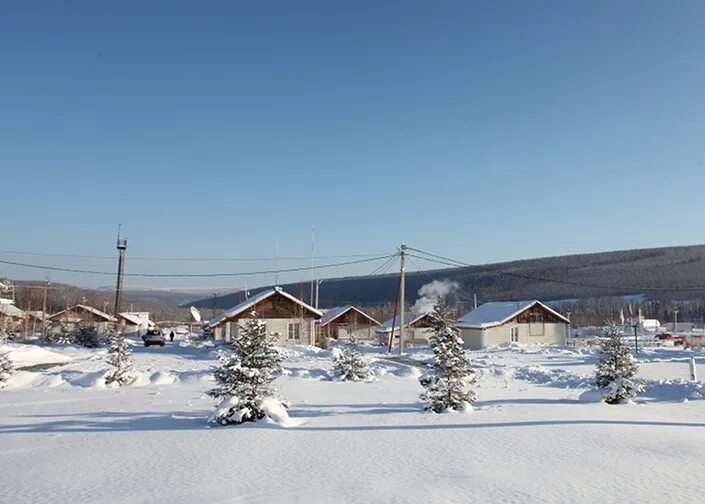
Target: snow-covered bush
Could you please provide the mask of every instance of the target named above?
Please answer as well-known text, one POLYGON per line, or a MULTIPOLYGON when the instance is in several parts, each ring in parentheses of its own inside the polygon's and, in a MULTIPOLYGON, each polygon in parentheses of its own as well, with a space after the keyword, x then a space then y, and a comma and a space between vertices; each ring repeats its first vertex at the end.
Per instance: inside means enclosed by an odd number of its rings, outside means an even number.
POLYGON ((450 409, 461 411, 469 409, 476 400, 476 395, 474 391, 468 390, 468 386, 475 382, 475 375, 469 359, 463 349, 463 342, 453 327, 453 319, 448 311, 444 302, 439 299, 429 317, 429 322, 433 330, 433 335, 429 341, 434 354, 432 368, 426 371, 419 379, 421 384, 426 390, 421 394, 421 398, 425 403, 425 409, 439 413, 444 412, 450 409))
POLYGON ((134 365, 130 348, 122 334, 114 326, 110 326, 107 336, 109 346, 107 362, 112 367, 105 376, 105 383, 108 385, 115 383, 120 386, 129 385, 136 379, 135 374, 134 365))
POLYGON ((75 342, 77 331, 75 324, 68 322, 60 322, 58 328, 54 327, 47 327, 44 337, 44 341, 48 343, 54 343, 71 344, 75 342))
POLYGON ((625 345, 617 327, 611 325, 606 332, 607 339, 602 343, 600 354, 595 375, 595 384, 602 393, 603 400, 609 404, 617 404, 637 396, 645 389, 642 382, 635 378, 638 370, 638 365, 629 347, 625 345))
POLYGON ((343 381, 357 381, 369 379, 372 375, 371 371, 359 351, 357 342, 354 337, 349 340, 341 345, 343 346, 334 348, 331 354, 334 364, 334 369, 343 381))
POLYGON ((4 387, 7 381, 14 372, 14 366, 8 354, 4 353, 0 353, 0 388, 4 387))
POLYGON ((218 387, 208 391, 208 395, 220 401, 215 410, 208 418, 209 422, 225 425, 261 420, 266 417, 279 422, 285 415, 284 404, 278 397, 272 383, 281 373, 281 365, 282 357, 266 331, 266 324, 253 312, 230 345, 230 350, 221 352, 219 366, 214 368, 214 377, 218 387))
POLYGON ((96 348, 100 346, 101 340, 95 324, 88 322, 81 321, 76 327, 73 339, 75 343, 88 348, 96 348))
MULTIPOLYGON (((14 372, 14 366, 7 353, 0 353, 0 389, 6 385, 6 382, 14 372)), ((4 323, 0 325, 0 349, 4 344, 8 337, 7 329, 4 323)))
POLYGON ((331 338, 326 334, 321 334, 320 338, 319 336, 318 346, 323 349, 326 350, 330 349, 331 345, 331 338))

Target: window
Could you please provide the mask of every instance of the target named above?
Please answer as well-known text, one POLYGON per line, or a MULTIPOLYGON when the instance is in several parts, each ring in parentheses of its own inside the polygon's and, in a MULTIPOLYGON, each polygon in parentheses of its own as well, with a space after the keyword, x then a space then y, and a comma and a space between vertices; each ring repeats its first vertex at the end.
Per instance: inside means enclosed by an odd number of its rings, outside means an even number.
POLYGON ((288 339, 291 340, 296 340, 300 339, 300 334, 301 324, 297 322, 298 323, 289 323, 288 326, 288 339))
POLYGON ((510 328, 510 341, 516 343, 520 342, 519 341, 519 327, 514 327, 510 328))

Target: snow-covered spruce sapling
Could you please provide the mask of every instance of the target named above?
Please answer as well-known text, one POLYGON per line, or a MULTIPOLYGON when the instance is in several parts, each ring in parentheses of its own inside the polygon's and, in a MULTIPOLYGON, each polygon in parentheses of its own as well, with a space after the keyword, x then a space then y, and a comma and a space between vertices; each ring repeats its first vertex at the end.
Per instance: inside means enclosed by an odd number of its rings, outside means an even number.
POLYGON ((358 344, 355 338, 351 337, 347 342, 343 343, 341 347, 337 347, 332 350, 331 354, 334 364, 335 371, 343 381, 359 381, 368 379, 373 375, 358 348, 358 344))
POLYGON ((421 384, 425 389, 420 398, 425 402, 425 409, 438 413, 454 410, 461 411, 470 409, 477 398, 475 392, 467 388, 475 382, 475 375, 468 357, 463 350, 463 342, 453 326, 453 319, 444 302, 439 299, 429 317, 429 322, 433 331, 430 344, 434 354, 432 367, 419 378, 421 384))
POLYGON ((123 335, 112 324, 108 330, 107 338, 109 346, 107 358, 107 362, 111 367, 105 377, 105 385, 116 384, 120 386, 130 385, 136 378, 135 373, 134 364, 130 348, 123 335))
POLYGON ((266 333, 266 323, 258 317, 254 311, 246 320, 244 326, 237 331, 237 335, 226 350, 221 352, 219 365, 214 370, 214 376, 217 386, 207 393, 220 402, 207 421, 221 425, 232 424, 239 424, 250 421, 256 421, 269 417, 275 419, 286 417, 285 405, 278 397, 272 383, 281 373, 282 356, 274 345, 274 340, 266 333))
MULTIPOLYGON (((0 353, 0 388, 4 387, 7 381, 14 372, 14 366, 8 354, 4 353, 0 353)), ((6 329, 4 325, 0 325, 0 352, 7 338, 7 334, 6 329)))
POLYGON ((74 342, 88 348, 96 348, 100 346, 100 338, 96 325, 86 321, 80 321, 75 330, 74 342))
POLYGON ((44 341, 48 343, 54 343, 71 344, 75 343, 77 331, 75 324, 68 322, 61 322, 57 330, 51 326, 47 327, 44 337, 44 341))
POLYGON ((0 388, 4 387, 7 381, 15 371, 14 366, 8 354, 4 353, 0 353, 0 388))
POLYGON ((638 364, 629 347, 625 345, 617 326, 609 326, 606 331, 606 338, 602 344, 595 374, 595 384, 602 394, 603 400, 609 404, 617 404, 637 396, 645 389, 643 383, 635 377, 638 371, 638 364))

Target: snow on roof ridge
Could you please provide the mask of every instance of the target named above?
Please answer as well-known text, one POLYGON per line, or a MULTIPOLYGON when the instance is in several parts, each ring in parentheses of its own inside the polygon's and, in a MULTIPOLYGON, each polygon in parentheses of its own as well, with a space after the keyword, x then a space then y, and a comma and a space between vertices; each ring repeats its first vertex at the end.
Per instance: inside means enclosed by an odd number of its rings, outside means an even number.
POLYGON ((239 314, 263 300, 266 299, 272 295, 278 293, 318 315, 323 316, 322 312, 295 297, 288 293, 278 286, 274 286, 274 287, 261 292, 240 303, 224 312, 222 316, 210 324, 211 328, 222 322, 239 314))
POLYGON ((331 322, 351 310, 354 310, 373 322, 374 324, 379 325, 379 322, 369 315, 353 305, 345 305, 331 308, 323 311, 323 316, 321 319, 321 327, 331 322))
MULTIPOLYGON (((400 318, 400 314, 397 314, 396 317, 392 317, 392 318, 379 325, 375 330, 377 332, 387 332, 391 331, 393 325, 395 329, 399 328, 400 324, 395 321, 400 318)), ((419 312, 415 312, 407 312, 404 323, 405 327, 410 325, 414 323, 420 319, 428 315, 432 311, 419 312)))
POLYGON ((457 320, 458 327, 475 328, 487 328, 501 325, 529 308, 538 304, 567 323, 568 319, 564 316, 538 300, 513 301, 506 301, 488 302, 469 312, 457 320))

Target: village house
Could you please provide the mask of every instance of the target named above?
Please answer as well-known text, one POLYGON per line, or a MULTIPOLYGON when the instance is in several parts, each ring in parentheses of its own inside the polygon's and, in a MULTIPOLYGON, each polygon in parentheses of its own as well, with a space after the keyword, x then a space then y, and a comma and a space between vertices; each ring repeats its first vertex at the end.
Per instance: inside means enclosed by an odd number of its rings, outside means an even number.
POLYGON ((3 299, 0 303, 0 324, 4 329, 5 331, 13 333, 19 331, 21 331, 25 323, 27 316, 25 312, 17 307, 8 299, 3 299))
MULTIPOLYGON (((430 338, 433 334, 433 329, 430 327, 428 318, 431 312, 410 312, 405 314, 404 321, 405 330, 404 341, 405 344, 418 345, 428 344, 430 338)), ((400 325, 400 315, 399 314, 380 325, 375 330, 379 343, 383 345, 388 345, 390 335, 393 328, 395 341, 398 341, 400 325)))
POLYGON ((524 344, 565 344, 569 331, 569 319, 537 300, 513 302, 491 302, 483 304, 457 320, 456 326, 460 331, 465 348, 472 349, 480 349, 489 346, 513 343, 524 344))
POLYGON ((98 333, 106 333, 108 329, 109 325, 116 323, 116 319, 112 316, 88 305, 79 304, 54 314, 49 317, 49 321, 56 324, 77 324, 83 322, 89 323, 95 327, 98 333))
POLYGON ((147 333, 148 329, 155 325, 149 318, 150 312, 123 312, 118 314, 118 323, 123 336, 139 338, 147 333))
POLYGON ((266 330, 280 344, 294 343, 308 345, 315 345, 317 338, 318 323, 323 313, 284 291, 279 286, 260 293, 226 311, 221 317, 210 323, 214 340, 228 342, 237 336, 238 331, 243 327, 253 311, 266 323, 266 330))
POLYGON ((324 310, 320 323, 320 334, 322 338, 341 339, 349 339, 353 337, 358 340, 370 340, 375 338, 375 334, 374 327, 379 326, 379 322, 354 306, 348 305, 324 310))

